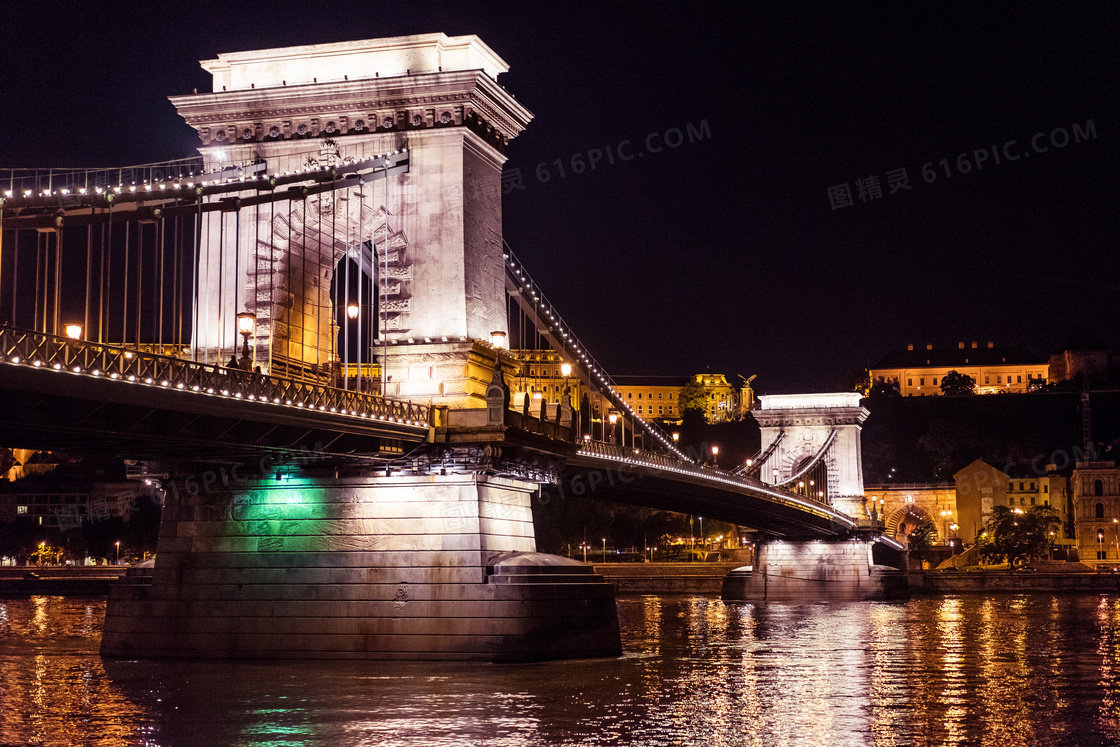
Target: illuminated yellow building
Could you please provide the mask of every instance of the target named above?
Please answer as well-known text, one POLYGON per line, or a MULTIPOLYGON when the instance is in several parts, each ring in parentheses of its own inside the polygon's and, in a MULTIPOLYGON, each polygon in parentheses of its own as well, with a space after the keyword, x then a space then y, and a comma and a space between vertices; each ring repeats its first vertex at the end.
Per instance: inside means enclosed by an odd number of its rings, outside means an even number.
POLYGON ((615 388, 638 415, 648 419, 658 419, 664 421, 679 422, 681 418, 679 395, 680 389, 690 378, 686 376, 640 376, 631 376, 615 377, 615 388))
MULTIPOLYGON (((691 380, 697 380, 705 390, 705 414, 709 422, 721 422, 740 418, 753 402, 753 392, 748 383, 740 390, 735 389, 724 374, 698 374, 694 376, 672 376, 638 375, 613 377, 614 388, 639 416, 647 420, 656 420, 668 423, 679 423, 682 416, 679 399, 680 389, 691 380)), ((543 399, 550 403, 558 403, 566 387, 571 387, 577 403, 587 394, 595 417, 612 412, 612 407, 603 412, 602 399, 597 392, 589 393, 586 384, 572 375, 564 378, 562 370, 565 361, 559 352, 551 350, 516 349, 508 351, 520 364, 518 372, 507 380, 511 393, 511 405, 516 409, 524 406, 524 398, 543 399)))
POLYGON ((1049 374, 1049 364, 1047 360, 1021 347, 996 347, 991 341, 982 347, 975 342, 969 343, 959 342, 955 348, 936 348, 932 345, 925 345, 923 349, 910 344, 905 351, 891 352, 869 370, 872 385, 892 382, 897 383, 902 396, 921 396, 942 395, 941 382, 951 370, 970 377, 974 380, 976 393, 981 394, 1025 392, 1046 382, 1049 374))

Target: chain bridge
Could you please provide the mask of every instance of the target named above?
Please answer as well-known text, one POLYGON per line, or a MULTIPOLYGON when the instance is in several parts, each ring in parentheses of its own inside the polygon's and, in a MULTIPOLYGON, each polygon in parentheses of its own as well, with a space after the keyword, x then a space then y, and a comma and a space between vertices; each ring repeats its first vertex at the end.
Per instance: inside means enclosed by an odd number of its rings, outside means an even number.
POLYGON ((102 645, 106 656, 156 656, 529 659, 617 654, 619 643, 612 589, 585 564, 536 552, 530 502, 541 486, 730 521, 759 531, 755 567, 729 579, 729 595, 752 598, 881 597, 896 593, 900 579, 875 561, 899 547, 859 518, 859 425, 867 413, 853 400, 763 400, 764 451, 735 472, 698 465, 620 398, 611 379, 502 238, 501 170, 506 146, 531 121, 531 114, 496 81, 507 65, 476 36, 427 35, 224 54, 201 65, 214 76, 214 91, 170 99, 200 137, 199 157, 124 169, 10 170, 0 191, 0 432, 10 445, 158 461, 169 480, 155 565, 133 569, 111 596, 102 645), (567 390, 552 400, 510 396, 520 362, 508 351, 518 340, 557 351, 566 363, 567 390), (190 493, 177 486, 211 464, 240 477, 190 493))

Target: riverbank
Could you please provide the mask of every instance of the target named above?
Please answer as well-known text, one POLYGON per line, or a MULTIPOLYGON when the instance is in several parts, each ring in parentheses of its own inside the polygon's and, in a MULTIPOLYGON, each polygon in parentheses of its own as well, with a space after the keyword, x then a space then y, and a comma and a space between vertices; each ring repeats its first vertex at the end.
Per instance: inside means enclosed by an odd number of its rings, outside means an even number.
POLYGON ((127 572, 127 566, 59 566, 49 567, 27 566, 0 566, 0 597, 22 597, 34 595, 73 596, 107 596, 111 584, 127 572))
POLYGON ((724 577, 732 570, 744 564, 736 561, 717 562, 653 563, 616 563, 594 564, 595 571, 614 585, 618 594, 696 593, 701 594, 720 594, 724 577))
MULTIPOLYGON (((957 571, 931 570, 909 572, 910 593, 915 596, 935 596, 957 594, 1013 593, 1035 592, 1044 593, 1120 593, 1120 573, 1089 572, 1011 571, 1001 569, 957 571)), ((716 562, 658 563, 594 563, 594 570, 614 585, 618 594, 720 594, 724 577, 743 563, 734 561, 716 562)), ((34 595, 70 596, 107 596, 112 583, 126 572, 127 566, 43 567, 0 567, 0 597, 24 597, 34 595)))
POLYGON ((1029 592, 1052 593, 1120 593, 1120 573, 1099 572, 1013 571, 1002 569, 996 570, 946 571, 942 570, 912 571, 908 574, 911 594, 915 596, 929 596, 968 593, 1020 593, 1029 592))

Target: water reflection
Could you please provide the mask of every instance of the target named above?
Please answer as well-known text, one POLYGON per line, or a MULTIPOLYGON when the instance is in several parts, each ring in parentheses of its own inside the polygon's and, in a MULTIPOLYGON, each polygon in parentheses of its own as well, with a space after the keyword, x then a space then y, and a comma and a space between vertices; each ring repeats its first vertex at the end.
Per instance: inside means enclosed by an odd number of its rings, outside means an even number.
POLYGON ((627 654, 619 659, 508 666, 449 663, 315 662, 103 661, 96 655, 104 601, 42 597, 0 601, 0 743, 142 745, 245 744, 282 745, 496 745, 500 746, 662 744, 708 745, 1111 744, 1120 742, 1120 600, 1109 596, 1022 596, 920 599, 903 604, 726 605, 713 598, 657 596, 623 598, 619 608, 627 654))

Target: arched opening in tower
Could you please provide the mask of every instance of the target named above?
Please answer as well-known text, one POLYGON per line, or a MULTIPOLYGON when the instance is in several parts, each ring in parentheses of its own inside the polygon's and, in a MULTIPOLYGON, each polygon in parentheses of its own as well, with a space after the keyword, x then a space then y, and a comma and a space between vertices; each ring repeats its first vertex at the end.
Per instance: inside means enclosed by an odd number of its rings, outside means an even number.
POLYGON ((380 387, 378 367, 379 359, 374 348, 382 336, 376 262, 370 240, 346 246, 344 254, 335 266, 331 283, 330 294, 336 331, 336 346, 339 369, 338 383, 345 388, 366 392, 378 392, 380 387))

